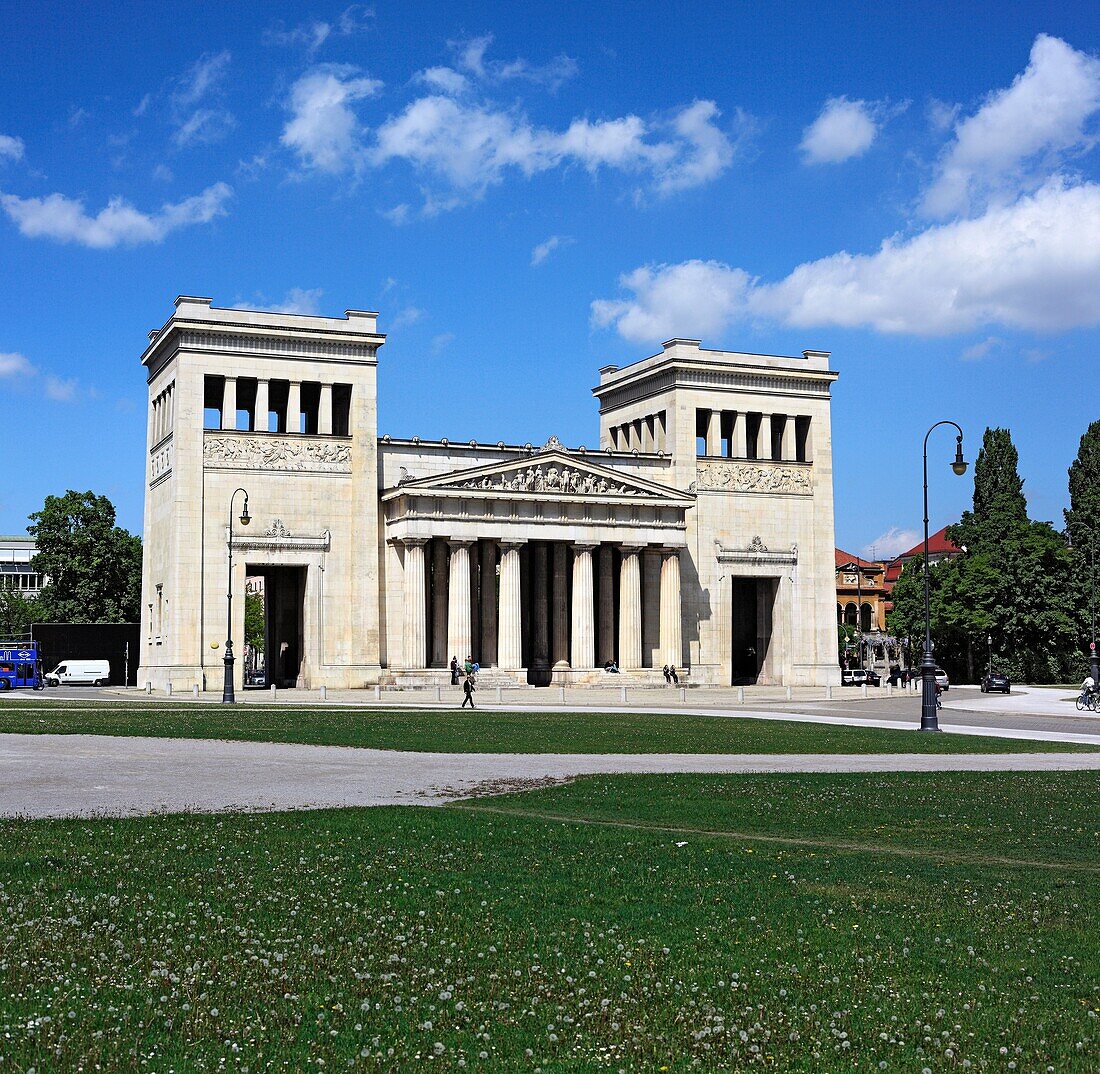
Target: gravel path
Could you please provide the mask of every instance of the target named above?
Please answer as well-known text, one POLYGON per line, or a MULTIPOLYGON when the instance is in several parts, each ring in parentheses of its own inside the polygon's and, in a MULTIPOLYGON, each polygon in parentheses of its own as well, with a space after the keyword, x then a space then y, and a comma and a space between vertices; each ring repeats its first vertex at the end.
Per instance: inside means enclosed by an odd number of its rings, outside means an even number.
POLYGON ((825 755, 621 755, 417 753, 307 745, 80 735, 32 735, 0 734, 0 817, 141 816, 159 812, 301 809, 343 806, 438 805, 461 798, 532 787, 585 774, 942 771, 1021 771, 1100 770, 1100 753, 825 755))

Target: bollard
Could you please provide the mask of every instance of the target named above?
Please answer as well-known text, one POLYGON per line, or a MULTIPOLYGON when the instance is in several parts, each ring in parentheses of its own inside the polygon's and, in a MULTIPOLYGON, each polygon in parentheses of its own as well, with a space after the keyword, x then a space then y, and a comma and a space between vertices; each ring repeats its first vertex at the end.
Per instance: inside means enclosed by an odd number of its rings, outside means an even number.
POLYGON ((620 688, 620 700, 623 705, 627 702, 627 688, 624 686, 620 688))
POLYGON ((498 704, 502 703, 502 688, 498 685, 496 688, 496 700, 498 704))
POLYGON ((889 682, 887 684, 887 688, 886 692, 888 697, 892 696, 893 690, 893 684, 889 682))
POLYGON ((172 682, 168 681, 165 688, 167 696, 172 696, 172 682))
POLYGON ((380 684, 376 684, 374 688, 374 699, 377 701, 381 701, 381 691, 382 689, 380 684))
POLYGON ((832 685, 826 685, 825 690, 825 701, 832 701, 832 685))
POLYGON ((436 702, 441 702, 442 698, 441 693, 441 687, 437 685, 435 688, 435 698, 436 702))
POLYGON ((738 694, 737 699, 739 704, 744 704, 745 700, 745 690, 743 686, 739 686, 738 689, 738 694))
POLYGON ((193 687, 193 697, 197 699, 199 696, 199 686, 196 682, 193 687))
POLYGON ((679 691, 680 699, 681 703, 686 702, 686 687, 681 687, 679 691))
POLYGON ((277 696, 277 689, 276 685, 273 681, 270 686, 270 692, 272 701, 276 700, 277 696))
POLYGON ((792 688, 791 686, 786 686, 786 700, 791 701, 793 697, 792 688))
POLYGON ((321 701, 327 701, 327 686, 323 684, 320 688, 320 697, 321 701))
POLYGON ((861 695, 865 700, 868 696, 868 687, 866 683, 861 685, 861 695))
POLYGON ((147 681, 145 685, 145 692, 150 695, 152 691, 152 685, 151 681, 147 681))
POLYGON ((560 686, 559 689, 559 700, 564 703, 565 701, 565 686, 560 686))

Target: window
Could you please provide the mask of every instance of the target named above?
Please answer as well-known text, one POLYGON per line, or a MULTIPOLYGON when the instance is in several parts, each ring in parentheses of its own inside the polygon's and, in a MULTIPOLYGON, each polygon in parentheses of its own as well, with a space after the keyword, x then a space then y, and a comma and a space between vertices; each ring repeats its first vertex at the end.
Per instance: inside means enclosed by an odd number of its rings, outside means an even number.
POLYGON ((737 414, 732 411, 722 411, 721 416, 721 424, 720 428, 721 438, 721 454, 728 458, 734 457, 734 427, 737 414))
POLYGON ((222 410, 224 394, 224 377, 207 375, 204 379, 204 413, 203 428, 208 429, 220 429, 222 425, 222 410))
POLYGON ((696 455, 701 457, 707 455, 707 444, 706 440, 710 414, 709 410, 700 408, 696 410, 696 455))
POLYGON ((314 435, 318 434, 319 426, 320 392, 320 384, 316 382, 302 382, 300 392, 300 403, 301 415, 299 432, 314 435))
POLYGON ((755 460, 760 458, 759 449, 761 426, 763 417, 761 413, 754 412, 745 415, 746 425, 746 459, 755 460))
POLYGON ((811 461, 810 416, 799 416, 795 419, 795 460, 799 462, 806 462, 811 461))
POLYGON ((350 425, 352 386, 348 384, 334 384, 332 391, 332 434, 338 436, 350 436, 350 425))
POLYGON ((770 453, 768 457, 774 460, 781 460, 783 456, 782 445, 784 431, 787 419, 784 415, 772 414, 770 421, 770 453))

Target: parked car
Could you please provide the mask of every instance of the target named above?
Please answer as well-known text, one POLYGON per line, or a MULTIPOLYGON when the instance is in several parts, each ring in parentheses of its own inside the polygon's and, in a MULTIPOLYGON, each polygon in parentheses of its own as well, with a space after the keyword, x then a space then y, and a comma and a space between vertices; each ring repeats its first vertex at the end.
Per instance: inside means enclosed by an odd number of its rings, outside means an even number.
POLYGON ((865 681, 868 686, 880 687, 882 682, 881 677, 877 672, 872 669, 868 669, 865 674, 865 681))
POLYGON ((45 679, 47 686, 56 687, 63 685, 90 685, 98 687, 108 685, 110 680, 110 666, 108 660, 67 660, 58 665, 54 670, 46 675, 45 679))
POLYGON ((881 678, 875 670, 855 669, 842 669, 842 686, 860 686, 865 684, 871 686, 881 686, 881 678))
POLYGON ((935 681, 944 693, 949 690, 949 680, 946 672, 941 668, 937 667, 935 670, 935 681))
POLYGON ((989 692, 998 691, 1008 694, 1012 691, 1009 677, 1003 673, 993 672, 985 675, 981 682, 981 692, 989 692))

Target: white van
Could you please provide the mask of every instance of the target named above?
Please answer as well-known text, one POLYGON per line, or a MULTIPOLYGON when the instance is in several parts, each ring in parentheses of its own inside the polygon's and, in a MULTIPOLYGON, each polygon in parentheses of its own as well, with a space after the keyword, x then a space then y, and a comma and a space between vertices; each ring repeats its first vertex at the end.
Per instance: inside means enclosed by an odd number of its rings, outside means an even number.
POLYGON ((109 684, 110 676, 110 666, 108 660, 67 660, 58 665, 54 670, 46 675, 45 679, 47 686, 56 687, 62 685, 82 685, 105 686, 109 684))

